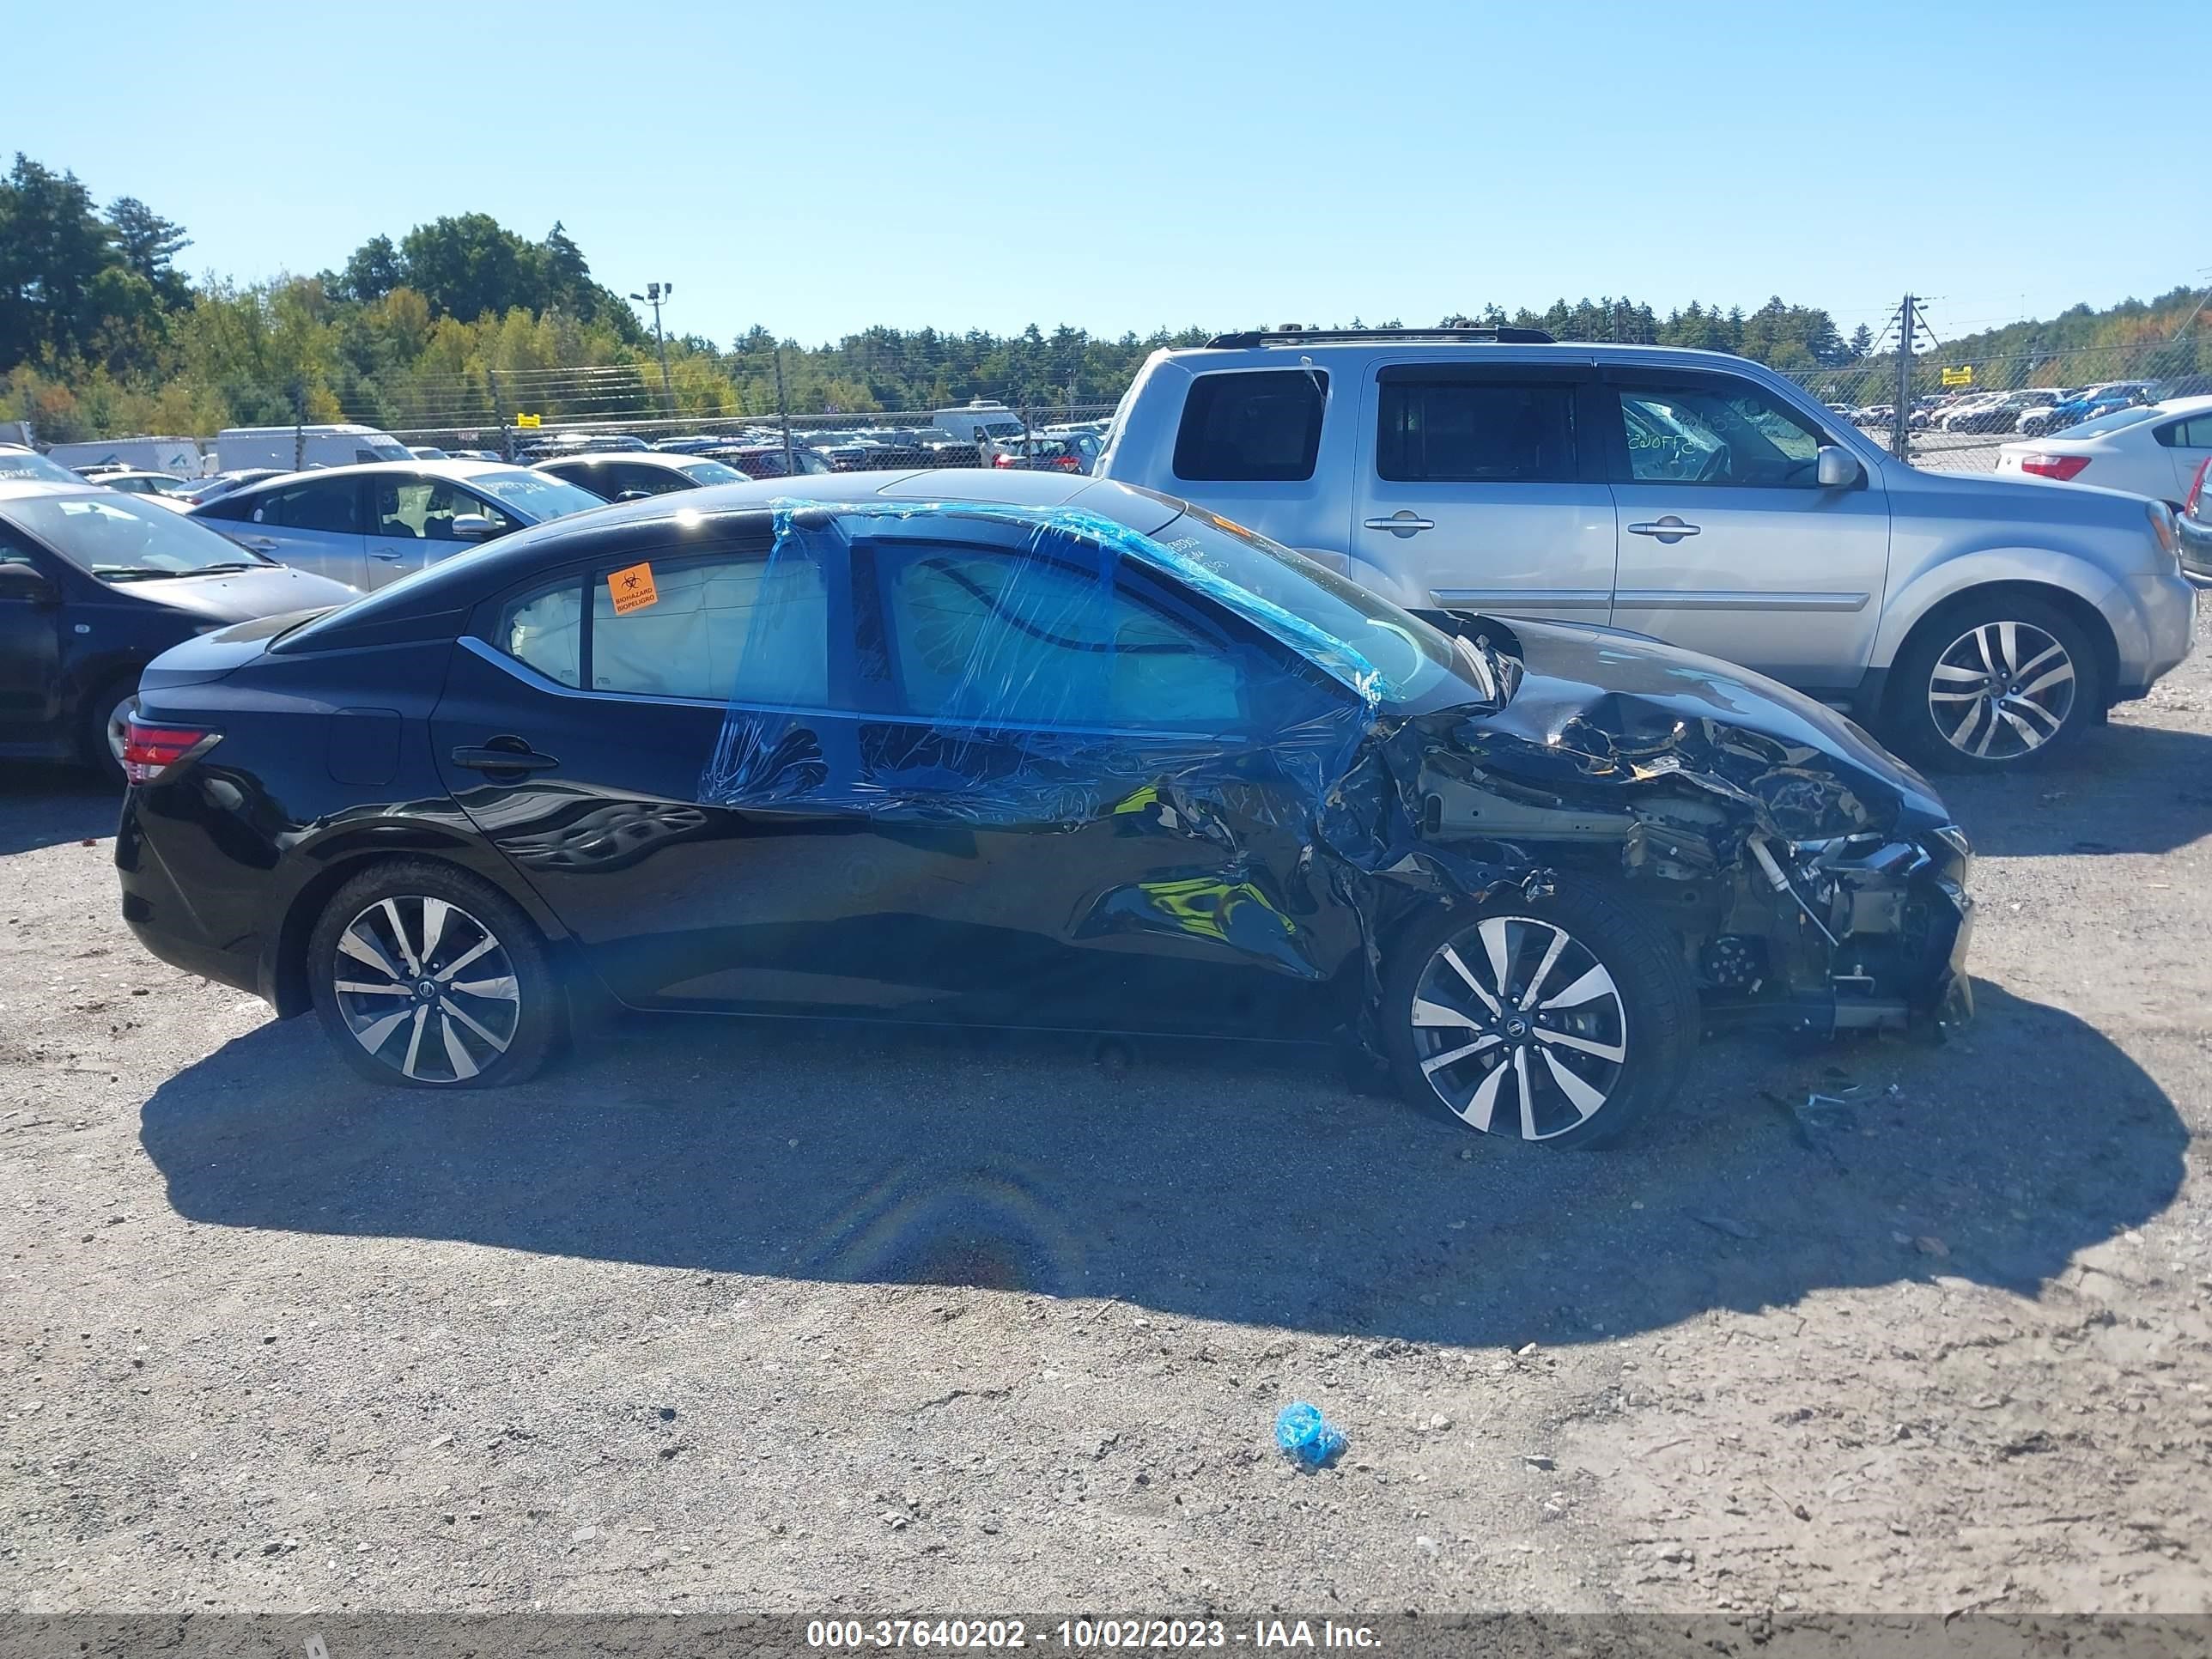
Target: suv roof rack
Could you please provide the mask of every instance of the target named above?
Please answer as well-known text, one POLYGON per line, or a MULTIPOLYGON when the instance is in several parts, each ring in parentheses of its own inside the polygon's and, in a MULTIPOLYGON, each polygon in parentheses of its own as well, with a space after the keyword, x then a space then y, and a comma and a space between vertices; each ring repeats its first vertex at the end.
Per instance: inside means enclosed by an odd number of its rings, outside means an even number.
POLYGON ((1206 342, 1209 349, 1240 349, 1272 344, 1289 344, 1310 342, 1410 341, 1424 339, 1525 344, 1556 344, 1554 336, 1540 329, 1503 325, 1460 326, 1330 329, 1310 329, 1293 326, 1272 330, 1255 330, 1218 335, 1206 342))

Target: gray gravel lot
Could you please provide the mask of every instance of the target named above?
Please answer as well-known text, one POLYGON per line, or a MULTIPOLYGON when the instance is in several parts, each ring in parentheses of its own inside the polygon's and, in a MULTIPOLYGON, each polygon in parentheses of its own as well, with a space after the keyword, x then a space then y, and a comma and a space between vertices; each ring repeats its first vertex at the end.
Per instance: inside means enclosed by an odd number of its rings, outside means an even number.
POLYGON ((2207 1115, 2212 657, 2200 656, 2059 769, 1948 792, 1978 847, 1978 1024, 1945 1048, 1711 1040, 1678 1108, 1613 1152, 1532 1156, 1346 1092, 1310 1055, 1162 1046, 1109 1067, 1079 1045, 639 1021, 526 1089, 459 1099, 377 1092, 327 1054, 319 1030, 146 959, 117 921, 109 799, 64 773, 15 769, 0 781, 1 1595, 32 1611, 292 1609, 1197 1610, 1463 1608, 2212 1611, 2212 1317, 2207 1115), (1272 1418, 1292 1397, 1318 1401, 1352 1439, 1339 1468, 1302 1476, 1273 1451, 1272 1418))

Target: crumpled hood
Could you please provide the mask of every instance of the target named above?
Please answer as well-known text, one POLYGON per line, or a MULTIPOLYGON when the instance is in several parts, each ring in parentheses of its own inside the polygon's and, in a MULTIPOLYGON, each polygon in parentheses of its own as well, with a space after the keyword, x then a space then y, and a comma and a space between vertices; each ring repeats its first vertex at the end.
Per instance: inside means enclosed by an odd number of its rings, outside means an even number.
POLYGON ((1844 716, 1787 686, 1735 665, 1619 629, 1516 619, 1509 626, 1520 642, 1524 674, 1504 708, 1481 720, 1483 764, 1491 774, 1530 782, 1615 782, 1624 785, 1674 778, 1763 806, 1773 830, 1795 839, 1947 822, 1949 815, 1927 781, 1844 716), (1534 752, 1500 747, 1499 734, 1522 738, 1534 752))

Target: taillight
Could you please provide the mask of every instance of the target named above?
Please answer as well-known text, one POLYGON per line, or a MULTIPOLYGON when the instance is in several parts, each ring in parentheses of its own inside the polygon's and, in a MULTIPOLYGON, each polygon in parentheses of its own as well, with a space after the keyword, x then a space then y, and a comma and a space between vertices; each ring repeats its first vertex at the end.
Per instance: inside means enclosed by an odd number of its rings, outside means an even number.
POLYGON ((1015 465, 1014 459, 1010 455, 1002 453, 995 456, 992 465, 997 468, 1012 468, 1015 465))
POLYGON ((2030 453, 2021 457, 2021 470, 2024 472, 2062 481, 2072 480, 2086 469, 2093 458, 2086 455, 2030 453))
POLYGON ((171 766, 213 743, 218 735, 204 728, 172 727, 143 723, 135 717, 129 719, 122 761, 127 781, 134 784, 149 783, 158 779, 171 766))
POLYGON ((2193 519, 2203 516, 2204 494, 2209 473, 2212 473, 2212 456, 2200 463, 2184 501, 2184 514, 2193 519))

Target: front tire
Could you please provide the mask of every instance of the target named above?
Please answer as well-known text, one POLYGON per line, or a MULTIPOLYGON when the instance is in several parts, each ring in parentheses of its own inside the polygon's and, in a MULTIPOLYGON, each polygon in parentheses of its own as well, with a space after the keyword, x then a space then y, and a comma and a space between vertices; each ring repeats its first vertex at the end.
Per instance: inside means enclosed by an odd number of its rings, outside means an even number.
POLYGON ((1592 1147, 1612 1140, 1679 1088, 1699 1024, 1695 994, 1674 937, 1608 893, 1561 884, 1551 896, 1532 901, 1516 895, 1439 911, 1419 922, 1400 944, 1384 981, 1382 1026, 1399 1089, 1423 1109, 1439 1110, 1475 1131, 1553 1147, 1592 1147))
POLYGON ((369 1080, 390 1086, 457 1089, 495 1087, 522 1082, 541 1067, 562 1030, 558 994, 540 935, 522 911, 489 884, 453 866, 425 859, 379 864, 341 886, 324 909, 309 939, 307 968, 315 1006, 325 1030, 346 1061, 369 1080))
POLYGON ((1930 770, 1998 773, 2042 762, 2069 748, 2101 714, 2105 701, 2098 657, 2083 629, 2057 607, 2031 597, 1995 593, 1956 605, 1917 629, 1893 670, 1888 736, 1898 749, 1930 770))

